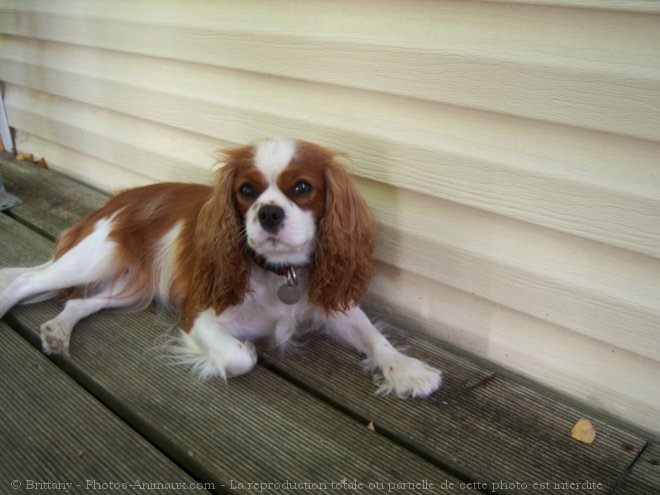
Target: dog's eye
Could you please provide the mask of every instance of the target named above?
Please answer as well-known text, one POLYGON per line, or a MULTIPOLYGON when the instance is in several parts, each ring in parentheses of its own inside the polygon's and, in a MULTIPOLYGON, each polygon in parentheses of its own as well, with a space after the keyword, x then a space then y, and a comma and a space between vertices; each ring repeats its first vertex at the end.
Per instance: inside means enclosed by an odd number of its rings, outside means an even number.
POLYGON ((304 180, 300 180, 294 184, 292 191, 293 196, 304 196, 309 194, 312 190, 312 185, 308 182, 304 180))
POLYGON ((257 193, 256 189, 254 185, 249 183, 245 183, 240 186, 239 193, 243 196, 247 198, 252 198, 256 197, 257 193))

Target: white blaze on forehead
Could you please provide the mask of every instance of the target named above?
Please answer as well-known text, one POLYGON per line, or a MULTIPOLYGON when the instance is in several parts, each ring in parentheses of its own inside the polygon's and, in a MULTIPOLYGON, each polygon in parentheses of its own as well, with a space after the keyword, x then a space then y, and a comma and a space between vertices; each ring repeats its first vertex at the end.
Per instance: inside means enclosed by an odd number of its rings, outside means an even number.
POLYGON ((255 152, 254 161, 256 166, 264 175, 270 183, 274 183, 278 175, 285 169, 292 159, 296 150, 296 146, 295 141, 287 138, 279 137, 275 137, 255 144, 255 152))

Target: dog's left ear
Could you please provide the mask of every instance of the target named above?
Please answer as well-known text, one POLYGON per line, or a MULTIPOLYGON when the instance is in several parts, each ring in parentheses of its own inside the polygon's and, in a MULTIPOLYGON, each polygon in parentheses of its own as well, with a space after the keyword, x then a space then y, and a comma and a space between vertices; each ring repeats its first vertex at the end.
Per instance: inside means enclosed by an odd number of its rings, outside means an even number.
POLYGON ((337 311, 346 311, 352 308, 366 295, 373 268, 374 227, 372 214, 344 167, 333 157, 328 159, 324 169, 325 191, 325 213, 319 222, 313 269, 310 281, 309 297, 311 302, 318 305, 326 312, 337 311))

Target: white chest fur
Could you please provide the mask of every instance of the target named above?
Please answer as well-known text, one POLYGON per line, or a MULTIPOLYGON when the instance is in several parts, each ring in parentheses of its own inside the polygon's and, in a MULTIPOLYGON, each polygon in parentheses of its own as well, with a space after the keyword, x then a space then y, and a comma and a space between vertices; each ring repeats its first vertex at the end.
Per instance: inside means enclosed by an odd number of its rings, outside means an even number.
POLYGON ((240 340, 253 340, 261 338, 271 338, 277 346, 285 344, 296 332, 316 329, 322 320, 320 313, 315 307, 310 304, 307 296, 308 278, 307 269, 298 269, 298 287, 301 292, 301 299, 295 304, 285 304, 278 298, 277 291, 286 281, 285 277, 266 271, 253 264, 250 277, 249 291, 241 305, 230 308, 221 314, 218 318, 220 323, 227 328, 232 336, 240 340))

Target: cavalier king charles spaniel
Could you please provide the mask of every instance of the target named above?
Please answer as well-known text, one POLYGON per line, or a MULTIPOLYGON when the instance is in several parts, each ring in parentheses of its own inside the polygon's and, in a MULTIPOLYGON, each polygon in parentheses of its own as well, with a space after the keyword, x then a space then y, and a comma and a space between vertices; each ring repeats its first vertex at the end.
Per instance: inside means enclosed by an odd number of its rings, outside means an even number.
POLYGON ((368 368, 375 373, 379 393, 407 397, 427 397, 441 386, 441 371, 395 350, 357 305, 366 293, 372 269, 374 231, 370 211, 334 152, 310 143, 282 138, 275 138, 227 151, 214 186, 167 182, 126 190, 61 235, 53 260, 34 268, 9 268, 0 271, 0 318, 15 304, 45 300, 58 294, 66 301, 61 313, 40 327, 44 352, 68 354, 69 341, 75 323, 104 308, 136 307, 156 300, 180 314, 184 328, 175 347, 179 360, 189 365, 198 376, 228 378, 248 373, 258 361, 253 340, 270 337, 278 347, 305 329, 322 329, 367 356, 368 368))

